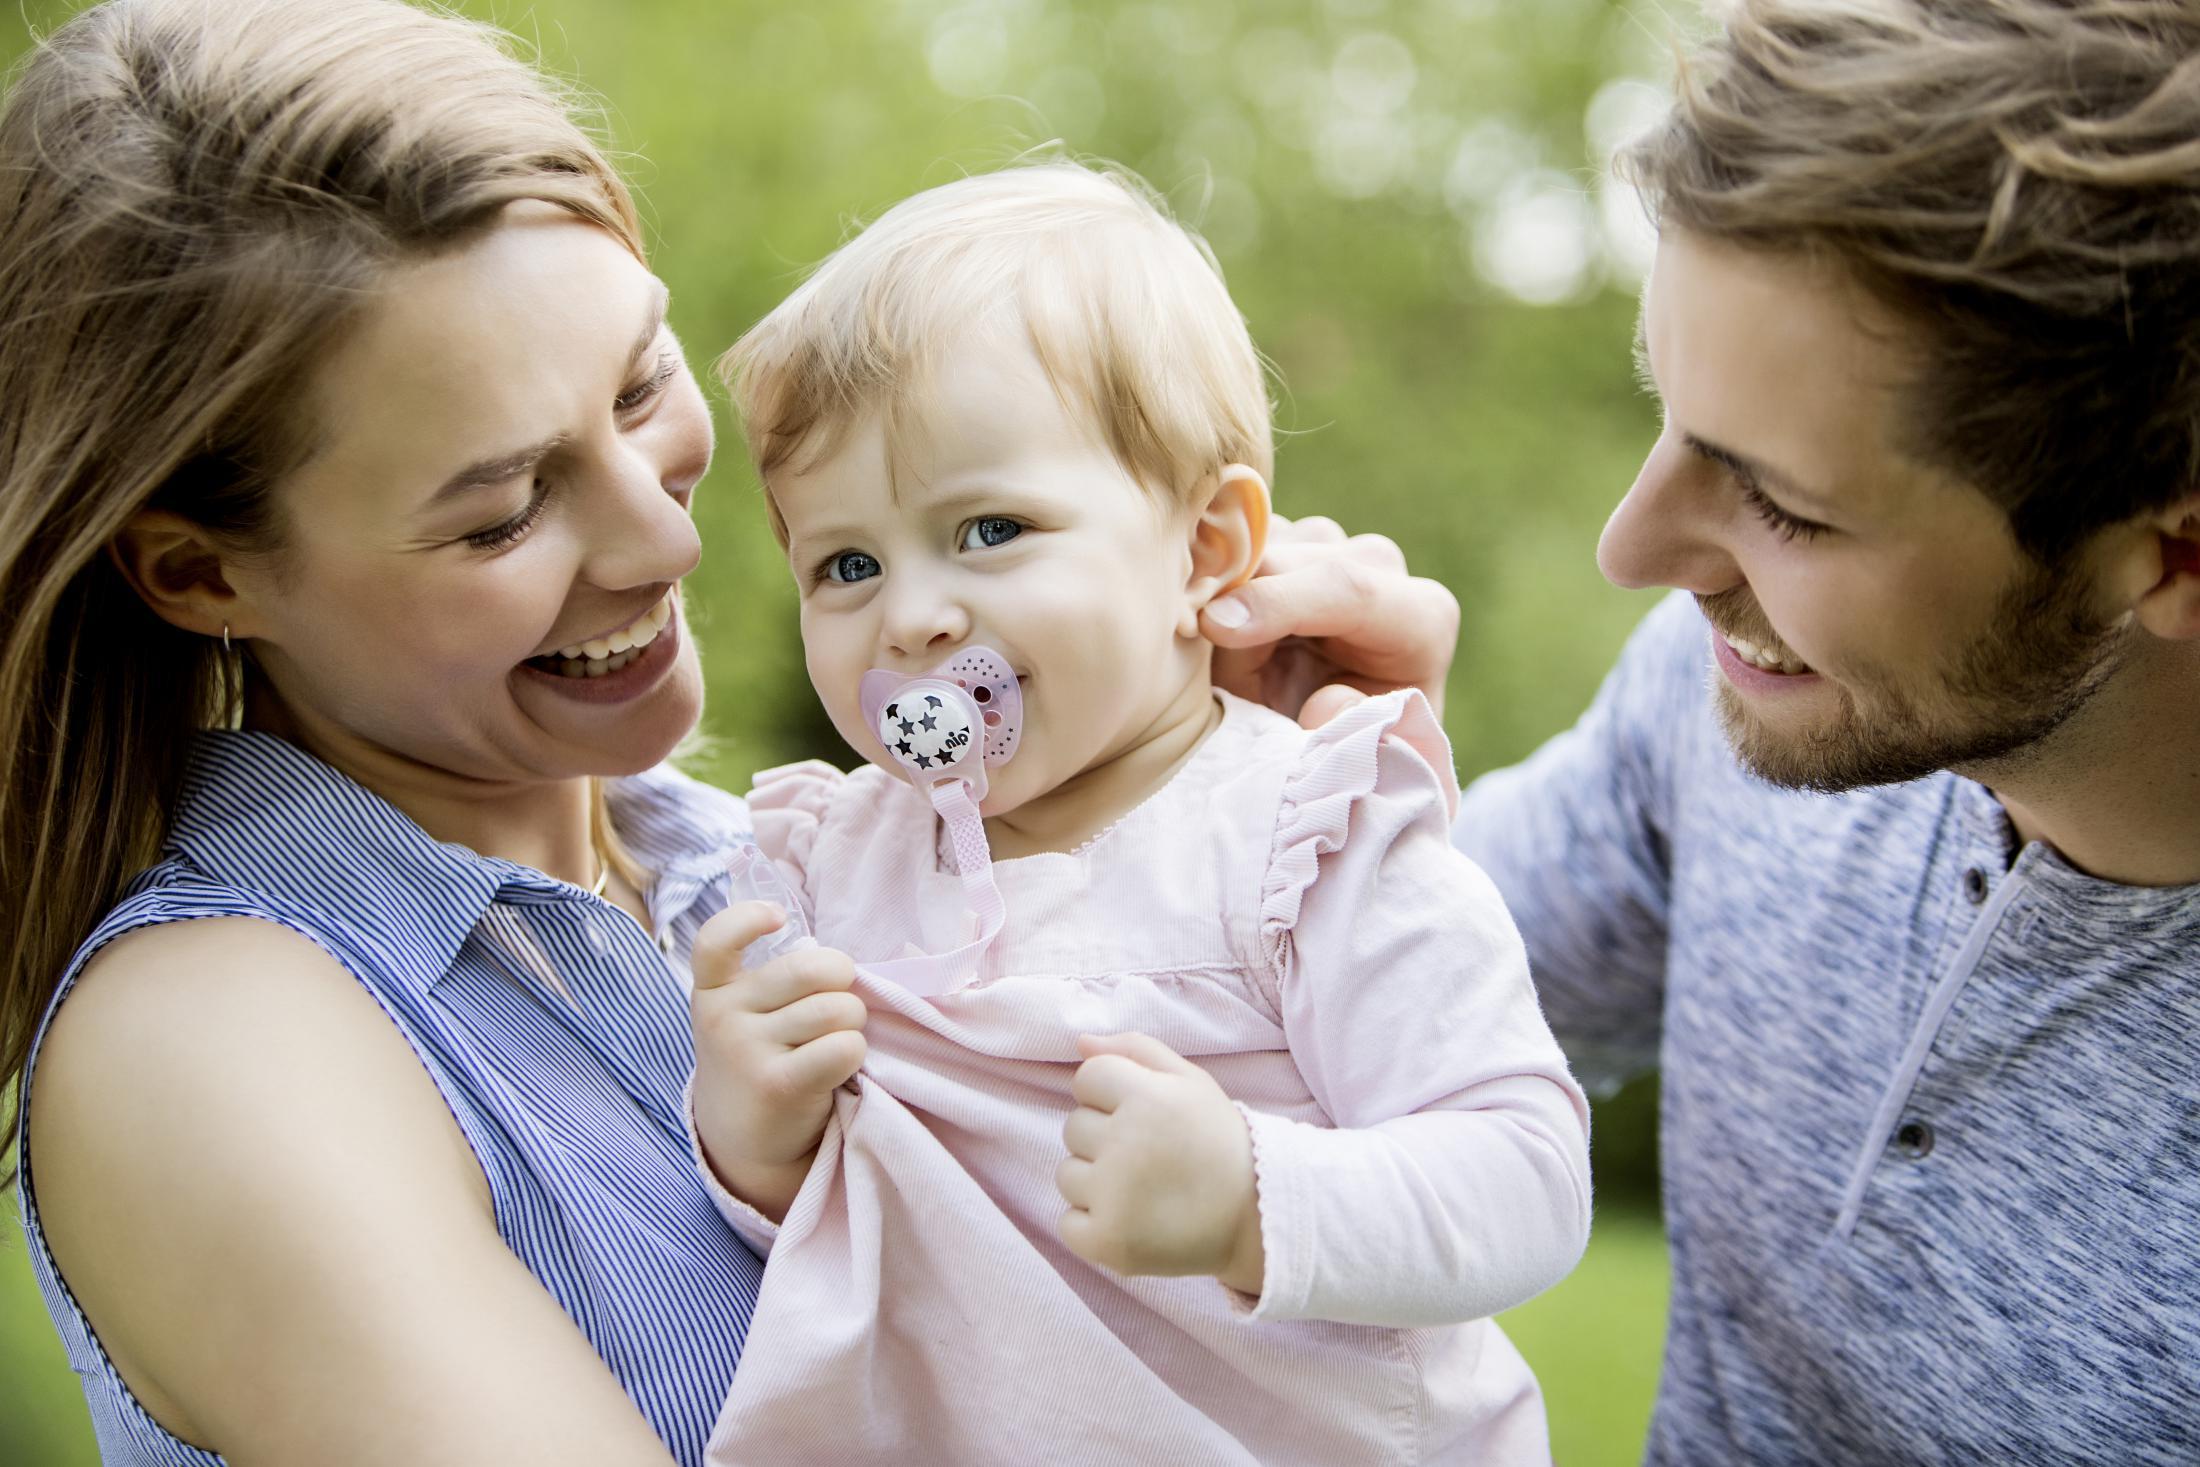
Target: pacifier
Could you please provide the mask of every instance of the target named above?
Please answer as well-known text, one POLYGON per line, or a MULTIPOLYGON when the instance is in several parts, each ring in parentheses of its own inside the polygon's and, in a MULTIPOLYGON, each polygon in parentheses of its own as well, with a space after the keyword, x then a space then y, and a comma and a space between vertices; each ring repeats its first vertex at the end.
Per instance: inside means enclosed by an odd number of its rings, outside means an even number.
POLYGON ((1023 723, 1021 689, 1006 659, 988 647, 968 647, 926 673, 912 676, 878 668, 865 673, 859 684, 859 702, 864 719, 885 750, 924 794, 944 825, 967 907, 977 922, 971 939, 946 953, 912 955, 865 965, 869 973, 926 997, 950 993, 973 980, 985 952, 1002 930, 1006 909, 995 881, 979 803, 988 791, 987 768, 1005 763, 1016 752, 1023 723))
POLYGON ((1012 758, 1019 742, 1023 719, 1020 684, 1006 660, 988 647, 974 646, 960 651, 927 673, 911 676, 877 668, 865 673, 859 685, 859 703, 866 722, 889 755, 921 789, 952 778, 968 784, 972 802, 982 801, 988 789, 987 770, 1012 758))

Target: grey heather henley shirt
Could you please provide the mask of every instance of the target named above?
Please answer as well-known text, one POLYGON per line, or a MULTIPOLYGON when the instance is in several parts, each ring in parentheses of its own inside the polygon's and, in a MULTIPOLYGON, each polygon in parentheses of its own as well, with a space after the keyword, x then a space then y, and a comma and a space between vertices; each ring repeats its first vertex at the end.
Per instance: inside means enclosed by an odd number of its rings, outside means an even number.
POLYGON ((1688 596, 1674 595, 1647 617, 1585 717, 1523 764, 1479 779, 1463 801, 1455 839, 1496 880, 1525 936, 1545 1010, 1586 1083, 1608 1085, 1655 1066, 1660 1071, 1664 1209, 1673 1269, 1670 1319, 1647 1458, 1655 1464, 2200 1464, 2200 888, 2135 889, 2087 877, 2039 842, 2020 847, 1991 793, 1952 774, 1832 797, 1781 791, 1748 776, 1730 752, 1710 705, 1708 629, 1688 596))

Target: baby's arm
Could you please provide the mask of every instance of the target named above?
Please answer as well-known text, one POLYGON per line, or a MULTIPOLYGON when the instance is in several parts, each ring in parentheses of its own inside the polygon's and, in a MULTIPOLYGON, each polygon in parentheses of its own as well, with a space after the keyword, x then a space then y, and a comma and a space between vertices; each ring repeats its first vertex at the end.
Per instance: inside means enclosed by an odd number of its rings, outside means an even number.
MULTIPOLYGON (((761 902, 737 900, 703 926, 694 948, 691 1013, 697 1052, 691 1104, 700 1160, 742 1207, 721 1206, 734 1226, 761 1252, 769 1245, 771 1230, 799 1190, 823 1132, 833 1093, 865 1060, 864 1005, 852 991, 853 965, 843 953, 814 946, 767 960, 745 950, 773 928, 761 902)), ((761 772, 749 800, 759 850, 773 863, 793 903, 810 910, 809 858, 827 809, 845 777, 827 764, 814 761, 761 772)), ((751 878, 746 889, 765 890, 767 884, 751 878)))
POLYGON ((1402 1327, 1456 1322, 1494 1314, 1552 1285, 1578 1261, 1590 1224, 1586 1105, 1538 1011, 1520 941, 1487 877, 1449 845, 1449 784, 1414 749, 1444 745, 1427 705, 1417 698, 1362 704, 1318 734, 1283 820, 1262 903, 1277 999, 1292 1056, 1332 1127, 1298 1123, 1233 1103, 1205 1071, 1143 1034, 1087 1039, 1059 1175, 1063 1239, 1077 1255, 1127 1275, 1207 1274, 1257 1299, 1254 1315, 1402 1327))
MULTIPOLYGON (((1300 834, 1320 851, 1317 877, 1270 891, 1271 936, 1284 1029, 1296 1064, 1335 1130, 1249 1110, 1266 1268, 1256 1315, 1406 1327, 1493 1315, 1552 1285, 1572 1269, 1587 1241, 1590 1212, 1586 1105, 1538 1009, 1521 941, 1489 880, 1450 845, 1444 785, 1413 749, 1393 734, 1378 742, 1372 790, 1353 798, 1341 832, 1307 820, 1300 834)), ((1328 801, 1302 801, 1302 816, 1328 801)))

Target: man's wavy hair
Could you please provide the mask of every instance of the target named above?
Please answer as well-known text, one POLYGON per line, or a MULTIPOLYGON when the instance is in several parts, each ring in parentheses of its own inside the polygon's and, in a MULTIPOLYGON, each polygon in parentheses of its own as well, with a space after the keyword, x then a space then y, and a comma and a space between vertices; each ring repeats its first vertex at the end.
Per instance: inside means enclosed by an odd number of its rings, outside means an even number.
POLYGON ((1663 124, 1621 156, 1621 171, 1643 191, 1662 224, 1742 247, 1831 257, 1916 332, 1916 365, 1897 428, 1903 450, 1978 487, 2007 510, 2020 545, 2051 567, 2100 528, 2176 502, 2200 482, 2200 4, 2190 0, 1737 0, 1723 7, 1723 32, 1681 62, 1675 106, 1663 124))

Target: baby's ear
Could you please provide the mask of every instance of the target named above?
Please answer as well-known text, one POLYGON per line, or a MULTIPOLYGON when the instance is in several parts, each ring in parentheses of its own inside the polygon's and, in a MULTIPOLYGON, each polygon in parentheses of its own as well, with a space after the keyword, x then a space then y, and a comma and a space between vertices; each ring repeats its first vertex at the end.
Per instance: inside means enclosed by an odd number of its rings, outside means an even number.
POLYGON ((1248 581, 1262 562, 1270 519, 1268 487, 1259 472, 1244 464, 1228 464, 1199 489, 1204 501, 1195 501, 1196 513, 1190 525, 1190 574, 1186 584, 1184 635, 1198 636, 1198 613, 1211 601, 1248 581))

